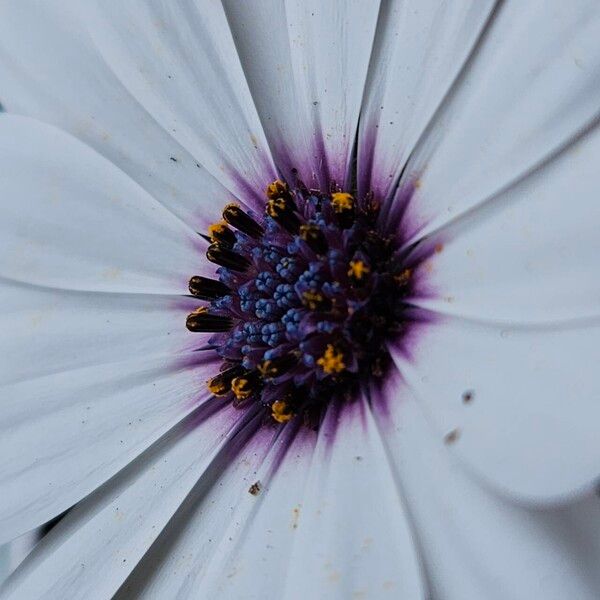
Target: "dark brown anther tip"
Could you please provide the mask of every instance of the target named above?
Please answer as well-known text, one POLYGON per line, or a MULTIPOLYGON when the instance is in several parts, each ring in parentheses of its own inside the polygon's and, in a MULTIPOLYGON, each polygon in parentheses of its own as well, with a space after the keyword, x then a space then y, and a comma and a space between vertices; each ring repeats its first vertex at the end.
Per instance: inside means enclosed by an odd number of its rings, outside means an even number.
POLYGON ((216 243, 212 243, 207 250, 206 255, 209 261, 232 270, 240 272, 245 272, 251 264, 245 257, 235 252, 216 243))
POLYGON ((327 241, 321 229, 316 224, 306 224, 300 226, 299 231, 300 238, 305 241, 310 248, 316 253, 320 255, 324 255, 328 249, 327 241))
POLYGON ((192 295, 200 299, 207 300, 213 300, 225 296, 231 291, 228 286, 219 281, 200 276, 193 276, 189 282, 189 290, 192 295))
POLYGON ((204 332, 208 333, 225 332, 229 331, 233 327, 233 322, 231 318, 219 315, 210 314, 208 307, 200 307, 188 315, 186 319, 186 326, 189 331, 194 332, 204 332))
POLYGON ((232 203, 227 205, 222 212, 223 218, 226 222, 240 231, 256 239, 260 239, 264 233, 264 228, 259 224, 236 204, 232 203))

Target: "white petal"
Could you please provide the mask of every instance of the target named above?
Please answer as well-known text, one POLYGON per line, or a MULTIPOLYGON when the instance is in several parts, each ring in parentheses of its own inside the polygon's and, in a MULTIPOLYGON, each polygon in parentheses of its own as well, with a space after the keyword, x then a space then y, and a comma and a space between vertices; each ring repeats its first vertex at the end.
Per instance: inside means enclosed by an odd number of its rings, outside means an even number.
POLYGON ((358 402, 356 408, 345 413, 337 425, 338 412, 332 409, 314 451, 311 436, 304 433, 294 441, 282 460, 285 435, 279 436, 268 454, 259 453, 258 464, 252 454, 244 453, 254 467, 249 479, 233 479, 227 474, 195 510, 152 554, 122 590, 123 598, 149 597, 290 598, 348 598, 354 592, 380 597, 423 597, 421 573, 401 504, 375 424, 364 405, 358 402), (258 478, 265 484, 257 496, 248 495, 248 486, 258 478), (377 510, 373 510, 373 493, 378 495, 377 510))
POLYGON ((455 317, 439 318, 421 328, 404 348, 393 348, 394 357, 402 373, 437 426, 439 438, 446 438, 450 446, 486 481, 502 491, 530 500, 562 501, 592 486, 600 472, 600 444, 596 425, 600 417, 598 365, 598 343, 600 339, 600 322, 551 326, 507 326, 479 323, 455 317), (464 393, 472 394, 472 400, 464 401, 464 393))
POLYGON ((394 461, 422 556, 424 560, 433 599, 448 600, 467 600, 484 598, 488 600, 560 600, 567 598, 594 600, 600 595, 600 581, 597 575, 597 566, 600 555, 599 532, 600 502, 594 496, 564 508, 549 510, 520 507, 477 485, 453 460, 442 440, 434 434, 410 392, 403 383, 389 385, 388 412, 375 414, 394 461))
POLYGON ((0 115, 0 186, 4 195, 0 210, 0 276, 23 282, 67 289, 116 292, 187 293, 187 280, 202 262, 200 238, 117 168, 81 142, 57 129, 27 118, 0 115))
POLYGON ((40 530, 33 530, 24 534, 11 542, 0 546, 0 587, 7 578, 21 563, 25 559, 40 540, 40 530))
POLYGON ((239 52, 258 111, 278 165, 289 175, 289 168, 297 168, 307 184, 323 184, 331 177, 343 186, 348 172, 379 8, 379 0, 350 0, 346 2, 321 2, 317 0, 294 0, 251 3, 226 0, 225 5, 239 52))
POLYGON ((235 510, 230 517, 228 528, 220 535, 218 544, 205 563, 199 576, 189 588, 197 590, 199 596, 209 598, 240 598, 249 597, 248 590, 252 590, 252 597, 258 599, 281 598, 286 584, 286 576, 296 532, 298 516, 298 500, 302 495, 309 475, 316 434, 308 428, 299 429, 290 423, 278 437, 262 463, 253 474, 254 494, 249 485, 235 504, 235 510))
POLYGON ((378 598, 426 598, 426 591, 413 537, 384 445, 369 408, 362 399, 338 413, 334 407, 330 408, 320 431, 304 496, 297 503, 297 534, 289 564, 285 597, 292 599, 302 596, 312 598, 350 598, 354 595, 378 598))
POLYGON ((600 192, 600 127, 596 127, 581 140, 543 168, 452 227, 447 227, 442 234, 443 250, 432 257, 425 266, 427 285, 434 294, 428 299, 414 300, 417 304, 441 312, 510 323, 538 323, 600 317, 600 203, 598 199, 600 192))
POLYGON ((0 534, 3 539, 8 539, 41 524, 70 507, 91 492, 126 465, 203 401, 206 397, 204 382, 219 368, 212 352, 178 358, 136 358, 111 364, 82 368, 2 386, 0 393, 3 403, 0 419, 0 483, 3 492, 0 498, 0 534))
POLYGON ((74 508, 65 518, 40 544, 36 550, 11 580, 3 598, 61 598, 102 599, 111 598, 211 466, 223 461, 228 443, 244 429, 236 424, 244 418, 236 409, 219 410, 220 402, 207 403, 181 422, 131 464, 74 508))
POLYGON ((270 155, 224 12, 220 2, 203 3, 190 0, 170 4, 134 0, 123 5, 103 2, 87 3, 82 9, 86 25, 101 55, 123 85, 153 117, 166 130, 212 174, 232 192, 241 197, 253 193, 260 199, 266 186, 275 176, 270 155))
POLYGON ((77 11, 82 4, 68 0, 46 1, 23 0, 17 3, 3 3, 0 7, 0 100, 8 111, 28 115, 58 126, 84 141, 117 165, 153 196, 191 225, 200 229, 218 217, 219 210, 230 198, 230 194, 202 165, 193 155, 172 137, 170 130, 164 129, 128 91, 100 55, 87 32, 77 11))
MULTIPOLYGON (((213 558, 234 545, 238 540, 230 540, 227 533, 231 528, 237 507, 244 497, 249 496, 248 489, 256 480, 257 473, 268 454, 272 444, 273 433, 266 430, 255 435, 245 447, 241 447, 247 440, 243 435, 235 439, 238 443, 236 448, 231 447, 221 462, 204 476, 178 512, 115 597, 121 600, 132 600, 136 598, 187 598, 210 597, 199 593, 204 578, 213 566, 213 558)), ((254 598, 251 590, 243 597, 254 598)), ((226 599, 230 596, 224 595, 217 597, 226 599)))
POLYGON ((460 83, 409 162, 406 177, 418 177, 420 183, 407 217, 413 232, 420 229, 420 235, 427 234, 511 184, 566 144, 598 116, 600 89, 600 8, 596 0, 577 0, 567 3, 557 0, 533 0, 529 2, 506 2, 502 4, 466 72, 461 75, 460 83))
POLYGON ((0 279, 0 330, 4 333, 0 338, 0 380, 2 384, 81 367, 114 362, 134 357, 174 355, 203 345, 202 336, 190 333, 185 326, 185 318, 198 304, 195 300, 175 299, 171 296, 77 292, 32 286, 0 279))
POLYGON ((472 0, 457 2, 434 0, 392 0, 383 5, 362 109, 359 142, 359 187, 373 191, 381 198, 385 198, 391 187, 396 184, 401 171, 416 143, 463 66, 495 4, 494 0, 472 0))

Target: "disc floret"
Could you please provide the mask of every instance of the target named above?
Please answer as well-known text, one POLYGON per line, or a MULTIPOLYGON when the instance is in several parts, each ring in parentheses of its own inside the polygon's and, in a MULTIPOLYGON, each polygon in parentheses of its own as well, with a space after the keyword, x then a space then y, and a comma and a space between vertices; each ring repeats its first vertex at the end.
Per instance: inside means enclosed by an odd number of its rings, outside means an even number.
POLYGON ((405 266, 397 253, 397 240, 380 226, 379 204, 371 193, 361 199, 354 194, 335 187, 325 192, 309 189, 298 181, 292 189, 287 182, 278 179, 267 186, 264 215, 256 215, 233 203, 224 207, 222 220, 209 227, 207 258, 218 266, 216 280, 194 275, 189 282, 190 294, 209 303, 188 315, 186 324, 189 330, 214 333, 209 342, 223 359, 222 370, 206 383, 213 395, 228 397, 236 407, 258 402, 272 423, 286 423, 299 414, 308 423, 316 425, 326 406, 335 398, 350 400, 360 384, 370 377, 382 377, 388 357, 385 344, 391 333, 402 324, 405 308, 403 300, 410 292, 413 271, 405 266))

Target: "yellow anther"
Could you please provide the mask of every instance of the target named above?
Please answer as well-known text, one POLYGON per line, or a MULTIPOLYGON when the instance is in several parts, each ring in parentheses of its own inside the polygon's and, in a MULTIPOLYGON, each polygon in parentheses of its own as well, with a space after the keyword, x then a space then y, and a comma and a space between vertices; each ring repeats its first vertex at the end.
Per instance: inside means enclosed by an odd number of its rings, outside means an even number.
POLYGON ((228 393, 229 388, 226 382, 223 377, 217 376, 207 381, 207 388, 213 395, 218 396, 222 396, 228 393))
POLYGON ((266 207, 266 211, 268 215, 274 218, 278 217, 282 212, 286 210, 287 204, 284 198, 280 197, 276 197, 268 201, 266 207))
POLYGON ((208 228, 208 232, 209 236, 213 242, 219 240, 219 234, 222 234, 227 229, 227 225, 225 221, 219 221, 219 222, 212 224, 208 228))
POLYGON ((346 211, 352 210, 354 206, 354 199, 352 195, 348 193, 342 192, 336 192, 331 195, 331 201, 335 212, 340 213, 346 211))
POLYGON ((250 382, 247 378, 241 377, 237 377, 232 380, 231 384, 231 388, 234 394, 238 400, 245 399, 251 395, 252 391, 251 387, 250 382))
POLYGON ((288 187, 286 183, 278 179, 268 185, 266 189, 266 195, 268 199, 273 199, 279 197, 288 193, 288 187))
POLYGON ((325 352, 323 356, 317 360, 317 364, 321 367, 326 374, 339 373, 343 371, 346 367, 343 358, 343 354, 331 344, 328 344, 325 352))
POLYGON ((323 304, 324 298, 322 294, 311 290, 308 290, 302 293, 302 300, 304 305, 311 310, 315 310, 323 304))
POLYGON ((277 374, 277 368, 273 365, 271 360, 265 360, 256 367, 260 373, 262 377, 266 378, 275 377, 277 374))
POLYGON ((292 419, 293 415, 289 408, 287 404, 284 400, 276 400, 271 406, 272 413, 271 413, 274 420, 280 423, 285 423, 292 419))
POLYGON ((361 260, 354 261, 353 259, 349 264, 348 276, 353 277, 358 280, 362 280, 363 276, 367 275, 370 271, 369 267, 361 260))
POLYGON ((399 274, 393 277, 398 285, 403 286, 401 285, 406 285, 410 279, 412 274, 412 269, 408 268, 406 268, 399 274))

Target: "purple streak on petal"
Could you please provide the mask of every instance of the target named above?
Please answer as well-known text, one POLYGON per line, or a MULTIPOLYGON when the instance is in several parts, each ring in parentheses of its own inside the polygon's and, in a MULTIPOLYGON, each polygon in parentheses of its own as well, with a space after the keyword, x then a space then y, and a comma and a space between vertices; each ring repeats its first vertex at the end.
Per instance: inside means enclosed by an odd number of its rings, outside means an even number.
POLYGON ((183 319, 182 323, 185 323, 185 319, 188 314, 199 307, 206 304, 206 302, 192 296, 183 296, 183 295, 175 298, 169 303, 169 307, 171 310, 179 312, 182 316, 183 319))
POLYGON ((373 166, 374 150, 376 142, 376 129, 372 127, 361 128, 361 132, 359 138, 357 153, 357 185, 358 195, 362 197, 371 191, 379 198, 386 198, 391 181, 387 181, 381 176, 379 182, 373 181, 373 166), (384 188, 387 182, 388 189, 384 188))
POLYGON ((206 381, 201 379, 202 375, 208 373, 212 375, 214 367, 214 372, 218 372, 221 364, 221 359, 211 347, 205 346, 179 355, 173 359, 173 370, 199 369, 200 367, 204 367, 203 372, 198 379, 198 390, 202 392, 206 391, 206 381))
POLYGON ((389 233, 395 235, 400 246, 404 240, 408 239, 409 232, 412 228, 410 223, 407 218, 407 207, 412 201, 415 194, 416 186, 414 180, 406 180, 398 188, 392 196, 381 200, 382 206, 379 218, 380 227, 389 233))
POLYGON ((362 391, 357 394, 355 399, 345 402, 338 399, 334 400, 327 408, 326 413, 319 429, 319 442, 323 444, 325 448, 325 456, 329 455, 338 436, 340 431, 347 429, 358 421, 361 425, 364 432, 368 429, 367 421, 366 404, 366 399, 362 391))
POLYGON ((386 418, 381 420, 384 422, 392 416, 392 412, 402 401, 402 397, 398 397, 398 390, 407 385, 398 368, 392 363, 389 372, 385 378, 381 380, 373 381, 366 392, 373 411, 386 418))
POLYGON ((440 316, 430 311, 421 308, 411 307, 407 312, 408 321, 406 329, 388 341, 388 347, 392 349, 398 354, 404 357, 409 361, 413 361, 415 356, 415 349, 432 325, 439 323, 440 316))
POLYGON ((264 210, 265 198, 264 193, 268 184, 277 179, 277 173, 268 157, 261 153, 260 161, 261 165, 261 172, 249 174, 232 170, 228 170, 228 174, 235 182, 239 190, 239 198, 236 199, 232 193, 232 201, 237 201, 250 210, 261 215, 264 210))

